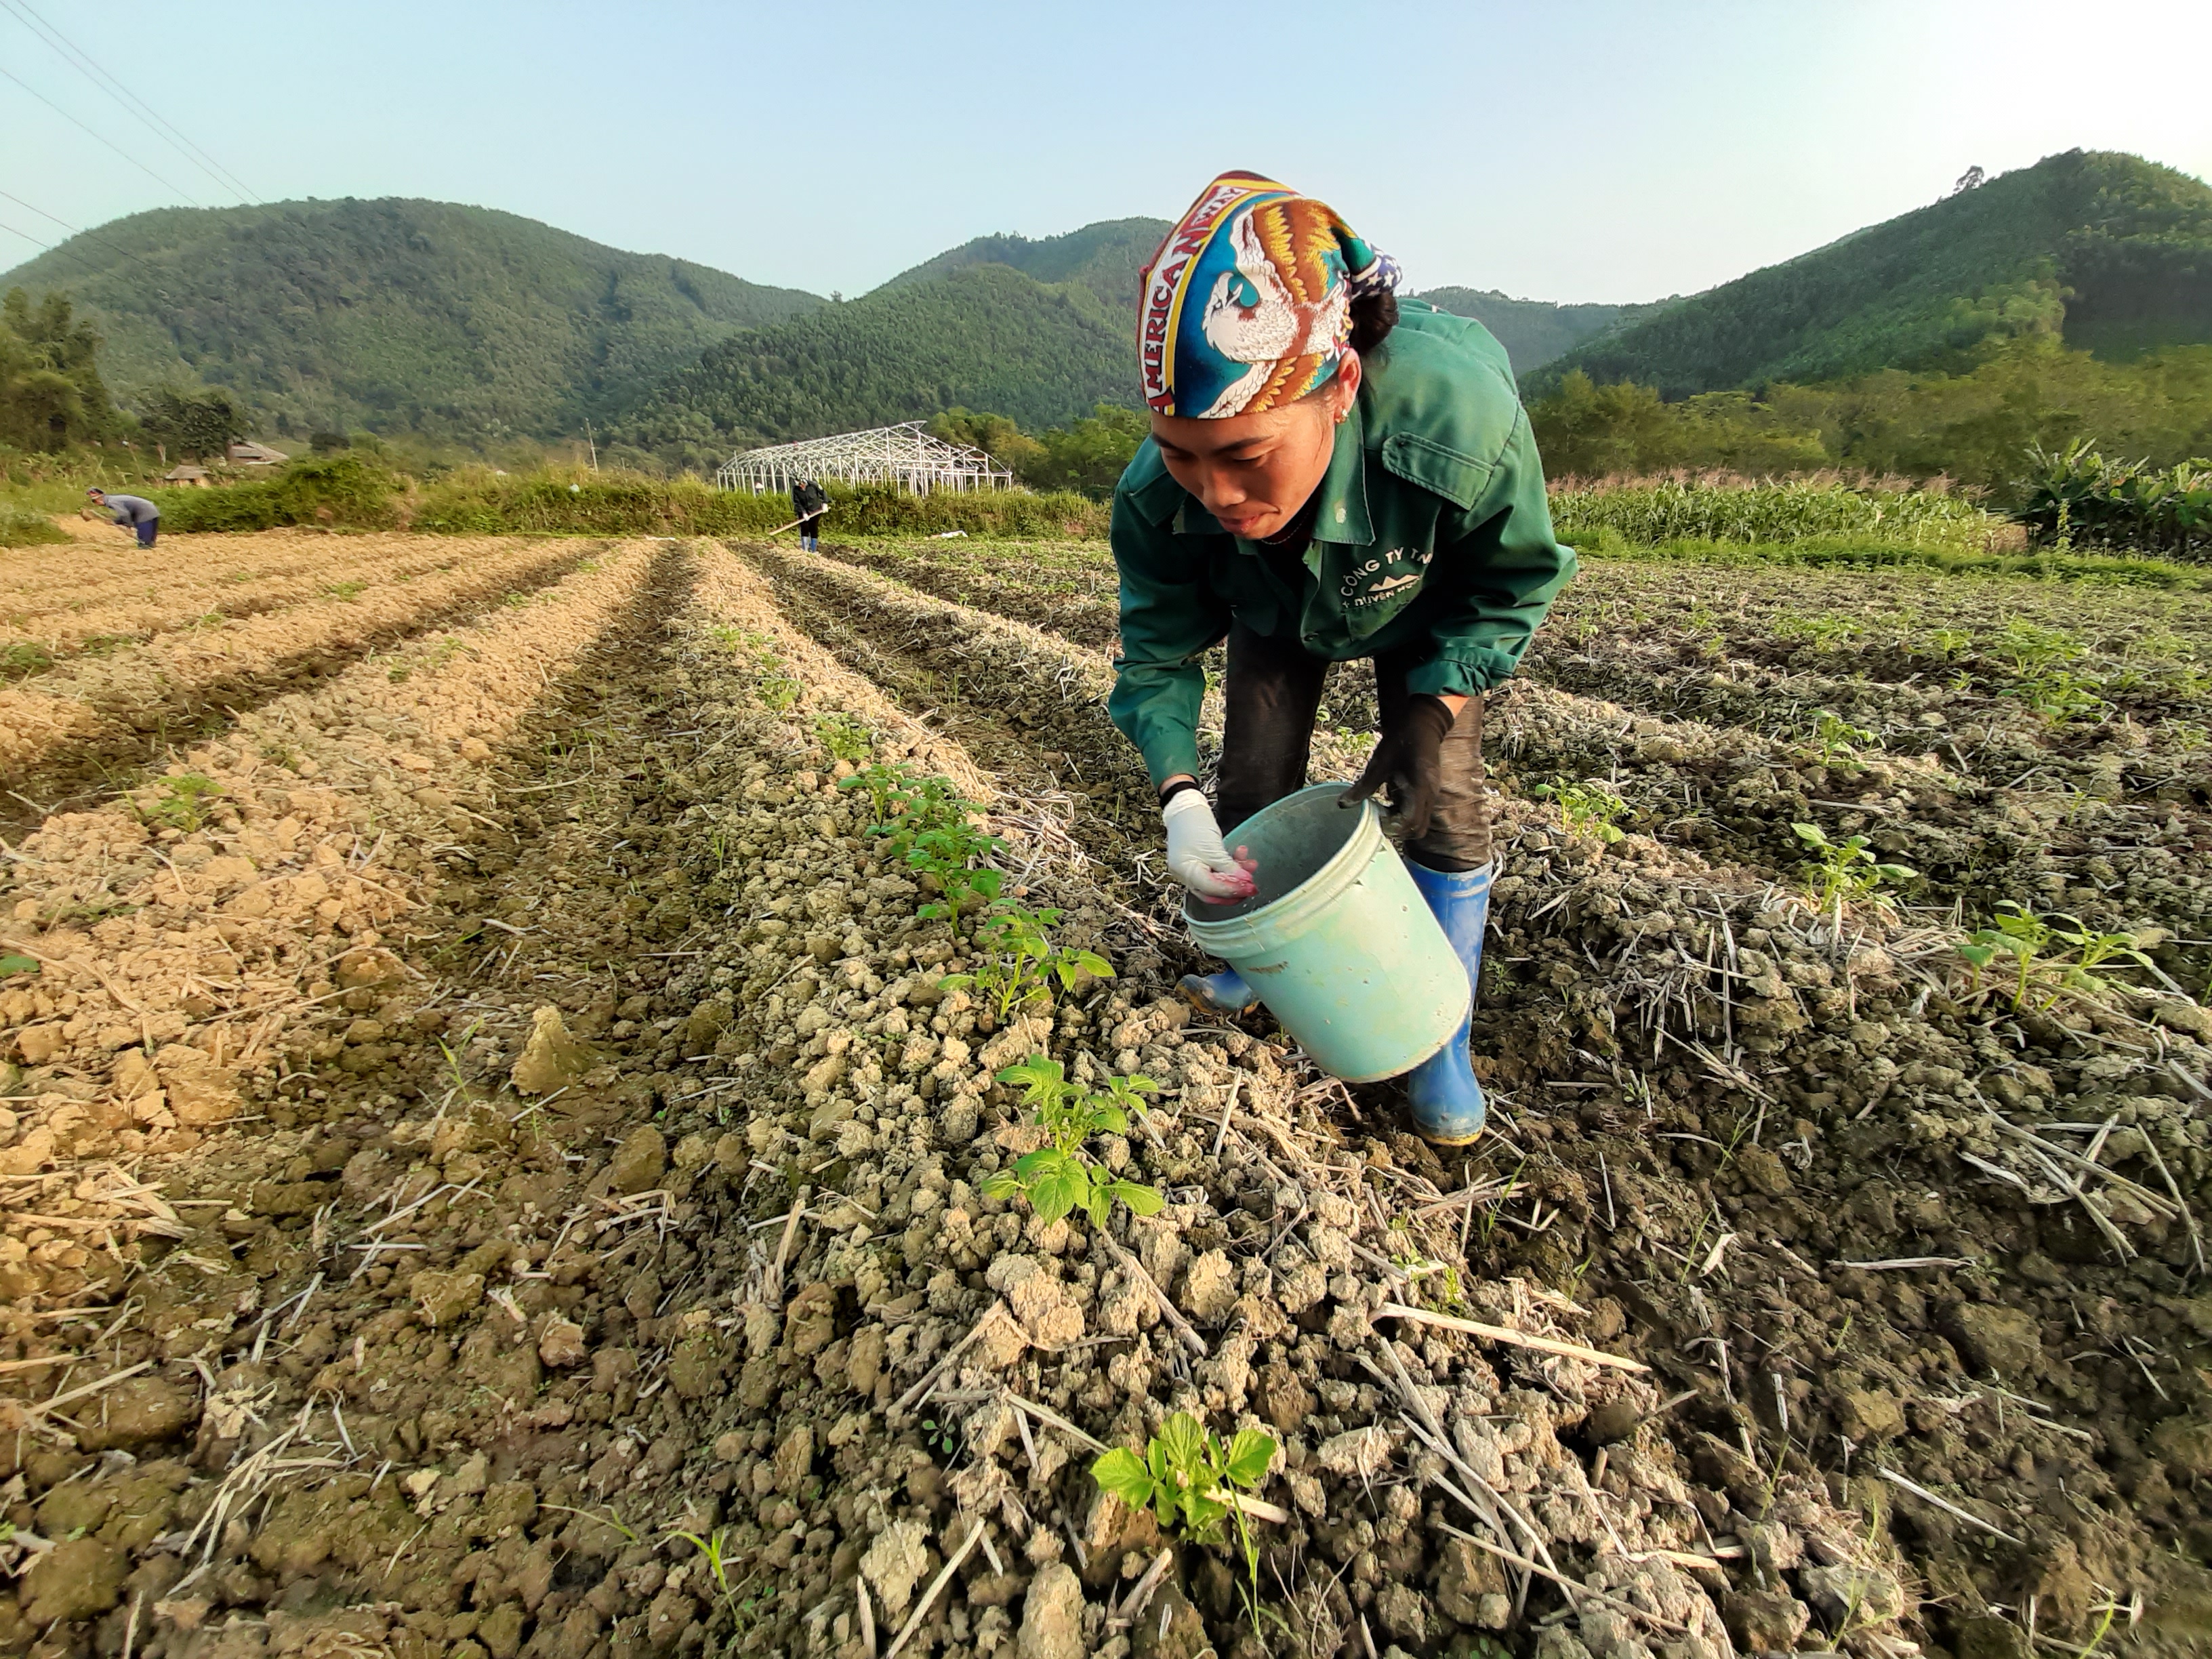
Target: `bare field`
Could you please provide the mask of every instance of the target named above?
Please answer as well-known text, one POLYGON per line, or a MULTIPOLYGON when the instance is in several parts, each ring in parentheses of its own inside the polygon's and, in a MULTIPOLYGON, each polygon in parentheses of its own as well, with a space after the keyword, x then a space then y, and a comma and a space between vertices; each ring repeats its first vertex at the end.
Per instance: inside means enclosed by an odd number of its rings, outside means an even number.
MULTIPOLYGON (((15 772, 82 780, 81 798, 24 819, 1 865, 0 1414, 11 1598, 0 1600, 0 1650, 450 1654, 1376 1654, 1695 1659, 1772 1650, 2025 1655, 2036 1644, 2180 1652, 2205 1620, 2208 1310, 2198 1218, 2212 1187, 2203 781, 2193 612, 1989 582, 1917 593, 1879 578, 1594 567, 1493 718, 1503 855, 1475 1050, 1497 1102, 1494 1134, 1447 1159, 1398 1130, 1394 1091, 1321 1079, 1266 1022, 1205 1026, 1168 994, 1191 959, 1158 877, 1157 816, 1139 765, 1105 720, 1113 582, 1098 548, 891 546, 816 559, 745 544, 320 538, 350 574, 280 535, 228 538, 208 588, 252 571, 283 602, 189 633, 200 589, 149 600, 132 553, 79 563, 84 606, 27 563, 0 588, 49 618, 137 616, 133 644, 54 662, 3 695, 76 699, 15 772), (1271 1442, 1240 1526, 1195 1541, 1097 1488, 1092 1458, 1166 1434, 1175 1413, 1271 1442), (1135 1076, 1157 1086, 1141 1118, 1079 1135, 1079 1162, 1155 1195, 1048 1221, 1003 1188, 1047 1133, 1003 1071, 1036 1054, 1081 1091, 1135 1076), (2031 950, 1961 954, 2002 916, 2043 920, 2031 950), (1109 967, 1035 978, 1051 951, 1109 967), (957 857, 908 836, 927 806, 957 857)), ((1317 767, 1356 765, 1373 708, 1355 672, 1334 687, 1317 767)))

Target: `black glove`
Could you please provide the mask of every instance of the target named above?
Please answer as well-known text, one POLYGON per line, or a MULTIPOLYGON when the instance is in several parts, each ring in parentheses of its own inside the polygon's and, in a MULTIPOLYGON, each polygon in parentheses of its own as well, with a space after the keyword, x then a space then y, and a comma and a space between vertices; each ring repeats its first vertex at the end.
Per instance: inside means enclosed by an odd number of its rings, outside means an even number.
POLYGON ((1455 722, 1455 715, 1438 696, 1418 693, 1407 698, 1394 720, 1387 722, 1367 766, 1358 781, 1339 798, 1339 805, 1348 807, 1367 799, 1387 783, 1405 842, 1417 842, 1427 835, 1440 788, 1440 745, 1455 722))

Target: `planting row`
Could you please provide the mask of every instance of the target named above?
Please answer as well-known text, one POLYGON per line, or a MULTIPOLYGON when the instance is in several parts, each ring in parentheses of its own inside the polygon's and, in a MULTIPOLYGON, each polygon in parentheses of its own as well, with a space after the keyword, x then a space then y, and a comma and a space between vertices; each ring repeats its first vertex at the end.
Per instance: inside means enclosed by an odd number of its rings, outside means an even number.
MULTIPOLYGON (((58 586, 12 601, 0 598, 1 645, 9 678, 46 671, 54 660, 89 650, 97 653, 176 629, 208 627, 325 597, 347 599, 386 583, 404 582, 508 550, 507 544, 483 540, 442 547, 423 538, 296 536, 270 538, 281 544, 216 552, 212 547, 169 554, 171 568, 158 574, 87 580, 76 586, 58 586)), ((106 575, 106 562, 99 559, 86 574, 106 575)))
MULTIPOLYGON (((286 1016, 276 1067, 230 1083, 266 1121, 192 1144, 157 1123, 129 1182, 79 1167, 15 1225, 50 1295, 107 1290, 85 1324, 0 1318, 23 1358, 58 1357, 100 1330, 97 1419, 35 1370, 0 1377, 33 1425, 18 1451, 27 1625, 181 1653, 217 1633, 298 1649, 590 1653, 602 1644, 836 1654, 1127 1651, 1445 1650, 1481 1638, 1596 1657, 2008 1639, 2033 1586, 2041 1630, 2087 1643, 2110 1601, 2157 1585, 2154 1544, 2195 1522, 2185 1437, 2158 1419, 2198 1403, 2180 1283, 2211 1164, 2189 1105, 2210 1060, 2192 1011, 2056 939, 1975 961, 1855 896, 1829 908, 1632 830, 1607 841, 1560 796, 1502 803, 1503 868, 1476 1050, 1498 1105, 1489 1143, 1448 1164, 1397 1129, 1393 1091, 1316 1079, 1266 1028, 1196 1027, 1164 993, 1178 958, 1140 900, 1157 817, 1099 704, 1109 671, 1097 653, 832 565, 698 546, 628 555, 533 605, 249 717, 238 738, 321 766, 373 879, 417 908, 328 944, 390 954, 376 976, 286 1016), (438 769, 411 798, 394 791, 408 755, 438 769), (440 690, 483 660, 474 697, 440 690)), ((167 787, 216 817, 159 845, 186 882, 257 829, 257 781, 203 769, 240 798, 167 787)), ((70 958, 76 995, 106 974, 145 1008, 174 994, 108 952, 177 948, 135 930, 70 958)), ((67 1040, 9 1094, 104 1088, 99 1055, 67 1040)), ((70 1170, 54 1140, 21 1155, 33 1174, 70 1170)), ((186 1048, 224 1019, 183 1011, 186 1048)))
POLYGON ((572 544, 495 544, 454 568, 356 591, 332 592, 282 611, 158 635, 143 644, 120 646, 109 654, 88 655, 0 690, 0 780, 21 792, 63 790, 89 781, 106 769, 135 760, 154 743, 188 735, 243 704, 251 705, 456 616, 502 601, 520 606, 531 592, 574 567, 584 554, 572 544))
MULTIPOLYGON (((2098 1521, 2063 1547, 2087 1565, 2076 1601, 2093 1625, 2094 1586, 2126 1577, 2133 1504, 2167 1515, 2190 1469, 2190 1330, 2156 1309, 2095 1350, 2063 1349, 2071 1292, 2147 1274, 2177 1290, 2195 1258, 2195 1207, 2211 1168, 2192 1109, 2208 1087, 2203 1011, 2165 990, 2124 941, 2001 906, 1978 927, 1922 927, 1879 902, 1900 871, 1833 818, 1814 842, 1778 823, 1794 853, 1785 880, 1761 880, 1621 829, 1569 791, 1614 748, 1697 732, 1529 687, 1500 711, 1512 767, 1532 748, 1562 763, 1540 800, 1501 803, 1504 861, 1476 1049, 1502 1113, 1500 1151, 1536 1147, 1532 1185, 1565 1205, 1556 1223, 1533 1209, 1512 1255, 1563 1272, 1588 1258, 1585 1293, 1615 1296, 1637 1327, 1715 1349, 1759 1432, 1842 1479, 1853 1446, 1990 1517, 2034 1512, 2026 1491, 2063 1469, 2070 1492, 2112 1483, 2098 1521), (2025 1362, 2044 1378, 2057 1416, 2104 1411, 2103 1437, 2080 1443, 2057 1430, 1904 1409, 1904 1403, 1990 1367, 2015 1377, 2025 1362), (2144 1125, 2142 1148, 2087 1201, 2051 1174, 2130 1123, 2144 1125), (1943 1261, 2023 1272, 2000 1285, 1943 1261), (1806 1261, 1879 1263, 1882 1271, 1815 1272, 1806 1261)), ((2042 1570, 1987 1558, 1942 1509, 1901 1498, 1923 1570, 1963 1595, 1954 1630, 2006 1618, 2005 1575, 2042 1570)), ((946 606, 907 602, 935 613, 934 650, 956 654, 997 623, 957 629, 946 606)), ((992 679, 994 702, 1020 708, 1030 693, 1007 673, 992 679)), ((1705 1444, 1717 1473, 1730 1419, 1705 1444)), ((2178 889, 2187 866, 2143 866, 2178 889)), ((1911 794, 1913 778, 1885 771, 1883 786, 1911 794)), ((1385 1091, 1364 1111, 1393 1110, 1385 1091)))

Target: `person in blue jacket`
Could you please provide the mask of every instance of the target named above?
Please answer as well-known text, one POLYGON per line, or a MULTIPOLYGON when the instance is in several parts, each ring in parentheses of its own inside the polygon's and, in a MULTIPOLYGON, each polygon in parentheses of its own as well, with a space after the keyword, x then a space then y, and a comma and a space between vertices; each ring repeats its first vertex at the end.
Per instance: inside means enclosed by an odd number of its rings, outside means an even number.
MULTIPOLYGON (((1138 347, 1152 432, 1117 484, 1109 532, 1120 580, 1121 647, 1109 713, 1142 752, 1161 798, 1170 868, 1201 902, 1231 902, 1253 894, 1253 878, 1221 831, 1304 786, 1314 722, 1329 664, 1363 657, 1374 661, 1382 728, 1370 763, 1342 799, 1350 805, 1387 788, 1408 867, 1476 987, 1491 881, 1489 811, 1480 753, 1484 693, 1510 675, 1576 562, 1553 535, 1539 457, 1504 351, 1480 324, 1395 297, 1398 270, 1323 204, 1249 173, 1217 178, 1170 232, 1144 274, 1138 347), (1206 688, 1201 657, 1227 641, 1218 818, 1200 783, 1196 729, 1206 688)), ((1462 1030, 1407 1079, 1413 1127, 1432 1143, 1462 1146, 1479 1134, 1487 1111, 1462 1030)), ((1259 1000, 1234 970, 1184 980, 1184 994, 1204 1008, 1237 1014, 1259 1000)))
POLYGON ((116 526, 132 529, 141 547, 151 548, 156 544, 161 514, 157 505, 143 497, 126 494, 111 495, 98 488, 91 488, 86 493, 94 505, 112 512, 116 526))

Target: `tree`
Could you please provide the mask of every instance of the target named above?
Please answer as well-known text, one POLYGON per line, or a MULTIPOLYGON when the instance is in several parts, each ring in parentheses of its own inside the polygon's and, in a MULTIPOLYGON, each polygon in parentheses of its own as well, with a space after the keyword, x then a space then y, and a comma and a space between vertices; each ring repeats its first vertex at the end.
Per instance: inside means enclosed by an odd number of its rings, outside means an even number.
POLYGON ((24 449, 54 451, 109 434, 119 422, 95 366, 99 337, 89 324, 76 318, 68 295, 51 291, 34 307, 21 288, 10 289, 0 302, 0 441, 24 449))
POLYGON ((1954 196, 1959 195, 1978 187, 1984 183, 1986 176, 1984 168, 1978 165, 1972 165, 1955 182, 1948 194, 1954 196))
POLYGON ((165 386, 149 395, 140 419, 148 434, 167 448, 197 460, 223 459, 230 442, 246 435, 245 414, 228 392, 217 387, 190 391, 165 386))
POLYGON ((1022 473, 1025 480, 1042 488, 1074 489, 1097 498, 1108 497, 1150 431, 1148 416, 1139 411, 1101 402, 1089 417, 1045 432, 1039 441, 1044 453, 1022 473))

